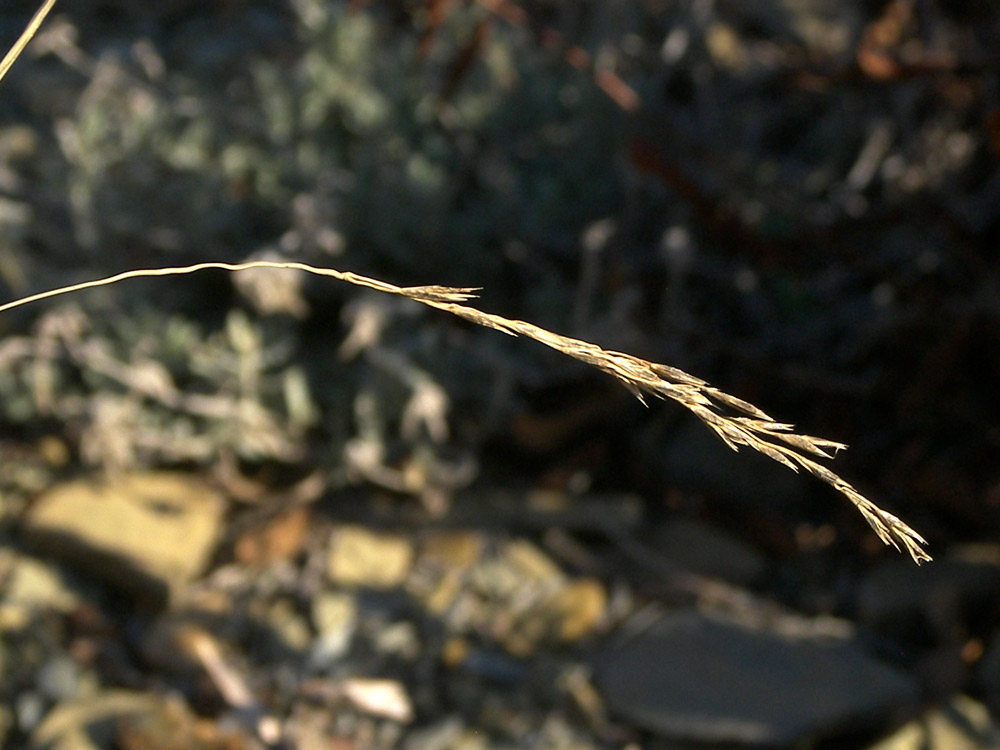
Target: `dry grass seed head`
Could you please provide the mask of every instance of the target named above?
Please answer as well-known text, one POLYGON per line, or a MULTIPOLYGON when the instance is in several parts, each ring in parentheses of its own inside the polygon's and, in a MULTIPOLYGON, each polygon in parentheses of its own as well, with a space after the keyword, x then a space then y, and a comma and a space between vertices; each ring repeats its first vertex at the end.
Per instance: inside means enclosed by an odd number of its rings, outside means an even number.
POLYGON ((881 509, 835 473, 808 456, 830 458, 845 446, 838 442, 796 433, 791 425, 777 422, 752 404, 712 387, 703 380, 671 366, 650 362, 626 353, 606 350, 589 342, 557 334, 524 321, 509 319, 460 304, 475 296, 477 288, 456 288, 437 286, 400 287, 362 275, 295 262, 254 261, 240 264, 209 262, 182 267, 134 270, 33 295, 0 305, 0 312, 54 296, 140 277, 181 275, 207 269, 234 271, 264 268, 302 271, 405 297, 450 313, 476 324, 514 335, 523 335, 612 375, 645 404, 645 395, 674 400, 690 410, 735 451, 745 445, 797 472, 801 467, 835 489, 852 502, 883 542, 907 553, 918 563, 932 559, 922 547, 927 543, 919 534, 897 517, 881 509))

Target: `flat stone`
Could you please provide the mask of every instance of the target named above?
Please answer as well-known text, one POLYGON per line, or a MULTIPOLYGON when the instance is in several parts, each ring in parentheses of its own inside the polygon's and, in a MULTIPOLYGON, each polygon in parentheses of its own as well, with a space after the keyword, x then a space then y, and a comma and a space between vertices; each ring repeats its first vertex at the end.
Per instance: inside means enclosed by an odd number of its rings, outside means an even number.
POLYGON ((82 480, 59 485, 43 495, 31 507, 24 525, 25 538, 42 552, 67 561, 86 575, 92 575, 149 604, 161 606, 205 569, 219 535, 225 503, 222 496, 197 477, 173 472, 153 472, 127 475, 110 481, 82 480))
POLYGON ((855 728, 859 722, 871 722, 873 727, 889 713, 912 704, 918 699, 916 685, 909 677, 869 657, 853 641, 786 634, 712 618, 691 610, 669 615, 623 644, 609 649, 598 657, 594 674, 611 712, 643 728, 674 740, 785 746, 855 728))
POLYGON ((413 558, 413 548, 408 540, 398 535, 374 532, 359 526, 346 525, 337 528, 332 535, 327 560, 327 572, 331 581, 341 585, 385 589, 396 587, 404 581, 411 567, 413 558))

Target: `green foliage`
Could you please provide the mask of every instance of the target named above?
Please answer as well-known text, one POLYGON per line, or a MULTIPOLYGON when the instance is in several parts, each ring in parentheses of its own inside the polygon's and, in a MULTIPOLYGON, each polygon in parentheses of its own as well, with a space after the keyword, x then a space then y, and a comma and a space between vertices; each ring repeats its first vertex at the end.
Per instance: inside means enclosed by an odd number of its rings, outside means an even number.
POLYGON ((542 251, 572 247, 585 224, 607 209, 617 186, 613 108, 576 73, 548 60, 516 29, 496 26, 450 96, 443 96, 453 60, 469 30, 486 12, 474 5, 450 15, 430 55, 419 55, 417 31, 364 12, 349 12, 345 3, 298 3, 292 58, 258 53, 232 76, 202 77, 184 67, 151 66, 112 56, 101 57, 72 119, 61 123, 60 140, 69 163, 68 183, 79 238, 94 251, 125 239, 174 251, 194 243, 225 255, 244 254, 268 236, 284 236, 283 249, 305 255, 339 250, 344 243, 309 230, 317 224, 335 227, 359 265, 413 272, 438 265, 447 276, 440 283, 495 274, 506 243, 520 240, 542 251))

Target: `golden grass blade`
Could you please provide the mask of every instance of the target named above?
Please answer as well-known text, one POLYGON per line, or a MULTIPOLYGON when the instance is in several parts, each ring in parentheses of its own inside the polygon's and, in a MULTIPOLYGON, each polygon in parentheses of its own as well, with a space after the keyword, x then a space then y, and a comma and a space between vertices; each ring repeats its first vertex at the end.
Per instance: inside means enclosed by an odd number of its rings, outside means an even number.
POLYGON ((4 78, 10 68, 23 51, 29 42, 34 36, 51 9, 55 5, 55 0, 46 0, 34 15, 25 30, 0 62, 0 81, 4 78))
POLYGON ((450 313, 476 324, 514 335, 523 335, 612 375, 644 403, 644 394, 674 400, 690 410, 735 451, 745 445, 795 471, 801 467, 845 496, 859 511, 883 542, 900 550, 905 549, 917 564, 932 559, 922 547, 927 543, 919 534, 895 516, 881 509, 835 473, 814 461, 809 454, 830 459, 827 449, 835 451, 847 447, 838 442, 795 433, 792 425, 776 422, 752 404, 718 390, 699 378, 671 366, 649 362, 626 353, 606 350, 589 342, 560 335, 524 321, 509 319, 460 304, 476 296, 477 288, 457 288, 438 286, 401 287, 358 274, 311 266, 301 262, 254 261, 242 263, 207 262, 181 267, 132 270, 101 279, 84 282, 36 294, 0 305, 0 313, 23 305, 69 293, 112 284, 134 278, 182 275, 209 269, 217 269, 231 272, 263 268, 298 270, 405 297, 450 313))

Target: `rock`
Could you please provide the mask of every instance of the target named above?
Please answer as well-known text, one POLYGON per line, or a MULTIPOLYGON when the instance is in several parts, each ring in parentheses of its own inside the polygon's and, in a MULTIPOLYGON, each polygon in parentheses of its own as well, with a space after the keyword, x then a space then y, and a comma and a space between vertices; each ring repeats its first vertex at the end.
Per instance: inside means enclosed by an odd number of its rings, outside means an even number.
POLYGON ((608 599, 606 589, 600 581, 592 578, 582 578, 571 582, 557 594, 552 604, 552 608, 556 616, 556 634, 559 639, 568 642, 577 641, 592 633, 605 614, 608 599))
POLYGON ((436 723, 416 730, 409 734, 402 746, 403 750, 486 750, 493 746, 485 736, 477 731, 466 726, 461 719, 453 715, 436 723))
POLYGON ((919 718, 906 724, 887 738, 870 747, 869 750, 922 750, 926 748, 946 750, 994 750, 1000 747, 1000 728, 983 705, 963 695, 956 695, 939 708, 932 709, 919 718))
POLYGON ((630 640, 601 654, 595 665, 597 682, 612 714, 670 739, 783 746, 857 727, 858 722, 878 722, 886 713, 914 704, 918 692, 912 679, 868 657, 853 641, 792 635, 715 619, 694 611, 683 611, 666 617, 630 640))
POLYGON ((197 717, 183 702, 174 696, 165 699, 157 698, 146 710, 124 714, 117 722, 117 746, 122 750, 257 750, 261 745, 244 732, 231 726, 223 727, 215 722, 197 717))
POLYGON ((79 596, 67 583, 59 571, 45 562, 31 557, 17 555, 9 549, 0 550, 0 579, 5 581, 3 601, 0 605, 0 631, 5 623, 26 622, 34 611, 48 610, 64 614, 71 612, 79 605, 79 596))
POLYGON ((24 528, 25 537, 40 551, 68 561, 79 569, 117 587, 145 603, 161 606, 204 570, 219 535, 225 503, 221 496, 198 478, 178 473, 154 472, 128 475, 106 482, 87 480, 66 483, 51 490, 38 499, 28 513, 24 528))
POLYGON ((122 690, 109 690, 87 698, 61 703, 52 708, 31 734, 32 746, 41 748, 58 747, 110 747, 114 741, 117 720, 126 716, 140 714, 153 709, 158 699, 151 695, 122 690))
MULTIPOLYGON (((338 730, 336 722, 337 716, 331 717, 331 712, 325 705, 311 705, 307 702, 303 701, 282 724, 282 740, 279 747, 293 748, 297 750, 357 750, 358 744, 352 740, 348 731, 342 728, 338 730)), ((304 691, 309 689, 311 683, 305 682, 302 686, 304 691)))
POLYGON ((397 657, 406 661, 413 661, 421 654, 421 639, 416 627, 412 622, 403 620, 381 626, 370 638, 371 646, 378 655, 397 657))
POLYGON ((422 540, 420 554, 420 560, 422 564, 438 566, 444 569, 464 569, 472 565, 480 559, 485 543, 481 533, 473 531, 446 531, 431 534, 422 540))
POLYGON ((507 543, 497 555, 487 555, 471 573, 472 585, 483 595, 476 615, 477 627, 501 643, 510 654, 519 657, 527 657, 534 653, 540 643, 553 638, 558 614, 553 608, 556 598, 568 583, 566 576, 548 556, 529 541, 515 538, 507 543))
POLYGON ((340 526, 333 533, 327 559, 327 572, 331 581, 339 585, 386 589, 396 587, 403 582, 411 567, 413 552, 410 542, 401 536, 374 532, 358 526, 340 526))
POLYGON ((312 601, 312 622, 318 634, 310 650, 310 662, 313 666, 321 668, 333 663, 347 653, 357 626, 358 615, 356 598, 352 595, 346 593, 322 591, 312 601))
POLYGON ((16 722, 19 729, 29 733, 37 727, 44 715, 46 701, 39 691, 29 688, 19 692, 12 702, 15 710, 16 722))
POLYGON ((665 524, 654 533, 654 541, 656 548, 661 555, 685 570, 745 586, 759 579, 767 568, 765 558, 751 547, 722 530, 695 519, 679 519, 665 524))
POLYGON ((549 585, 553 582, 560 581, 564 578, 563 574, 556 563, 533 544, 525 540, 515 539, 506 545, 504 558, 512 573, 518 577, 544 585, 549 585))
POLYGON ((443 616, 453 605, 462 592, 467 573, 481 558, 485 545, 483 536, 477 532, 465 531, 435 532, 424 539, 414 567, 414 574, 408 579, 407 586, 409 592, 423 603, 428 612, 437 617, 443 616))
POLYGON ((859 619, 865 625, 903 641, 913 638, 924 638, 928 632, 944 642, 964 638, 968 631, 970 622, 979 619, 977 614, 992 605, 1000 593, 1000 566, 992 562, 962 559, 960 549, 952 551, 947 559, 936 560, 935 564, 915 568, 901 559, 891 560, 875 568, 860 584, 858 593, 859 619))
POLYGON ((77 663, 66 654, 57 653, 50 656, 42 665, 37 674, 37 687, 44 696, 56 702, 70 699, 75 696, 81 685, 81 671, 77 663))
POLYGON ((413 720, 414 712, 411 701, 403 684, 393 679, 351 678, 344 681, 341 688, 346 699, 358 710, 367 714, 404 723, 408 723, 413 720))
POLYGON ((592 634, 605 616, 608 598, 604 584, 593 578, 570 579, 539 547, 524 539, 513 539, 500 546, 488 547, 480 535, 466 532, 437 535, 426 541, 408 583, 408 590, 436 617, 441 618, 451 633, 477 632, 503 645, 508 653, 520 657, 531 656, 542 643, 577 641, 592 634))
POLYGON ((158 670, 163 676, 169 676, 174 684, 184 684, 187 688, 204 674, 204 664, 194 648, 199 638, 213 638, 201 618, 186 611, 170 611, 158 617, 145 628, 140 645, 140 654, 148 666, 158 670))
POLYGON ((241 564, 257 567, 293 557, 301 551, 311 522, 311 511, 308 506, 299 505, 270 519, 264 524, 248 530, 238 536, 234 545, 234 557, 241 564))
POLYGON ((604 616, 607 603, 607 594, 603 584, 594 578, 569 579, 554 561, 527 540, 514 540, 507 544, 495 573, 508 578, 503 595, 511 601, 499 602, 501 610, 494 619, 494 626, 509 620, 508 627, 495 629, 509 652, 519 656, 529 656, 542 641, 576 641, 591 633, 604 616))
POLYGON ((269 604, 267 608, 264 621, 280 644, 291 652, 304 652, 309 646, 312 640, 312 636, 306 618, 302 617, 293 602, 285 598, 280 598, 269 604))

